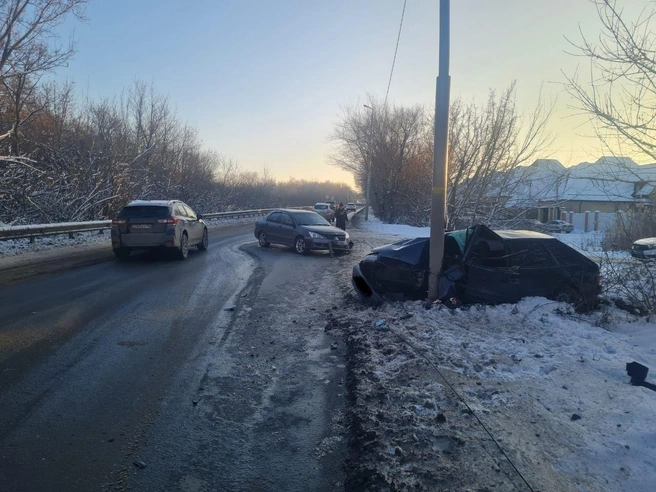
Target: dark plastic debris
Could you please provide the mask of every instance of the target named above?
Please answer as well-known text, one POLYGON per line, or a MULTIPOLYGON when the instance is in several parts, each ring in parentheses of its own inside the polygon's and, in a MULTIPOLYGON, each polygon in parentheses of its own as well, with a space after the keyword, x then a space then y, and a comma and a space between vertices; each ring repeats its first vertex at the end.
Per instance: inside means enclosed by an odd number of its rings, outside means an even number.
POLYGON ((631 379, 631 384, 637 386, 642 386, 652 390, 656 392, 656 385, 646 382, 645 380, 648 374, 649 368, 645 366, 634 361, 626 364, 626 370, 628 375, 631 379))

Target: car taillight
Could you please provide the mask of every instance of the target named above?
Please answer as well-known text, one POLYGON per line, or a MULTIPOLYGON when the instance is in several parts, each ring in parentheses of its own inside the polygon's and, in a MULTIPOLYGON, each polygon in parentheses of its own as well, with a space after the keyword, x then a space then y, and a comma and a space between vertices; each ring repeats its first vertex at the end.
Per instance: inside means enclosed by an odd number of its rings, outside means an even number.
POLYGON ((112 225, 119 225, 124 224, 128 221, 126 219, 116 218, 112 220, 112 225))
POLYGON ((167 217, 169 218, 159 219, 157 221, 158 223, 163 224, 169 224, 176 225, 178 222, 178 218, 174 217, 167 217))

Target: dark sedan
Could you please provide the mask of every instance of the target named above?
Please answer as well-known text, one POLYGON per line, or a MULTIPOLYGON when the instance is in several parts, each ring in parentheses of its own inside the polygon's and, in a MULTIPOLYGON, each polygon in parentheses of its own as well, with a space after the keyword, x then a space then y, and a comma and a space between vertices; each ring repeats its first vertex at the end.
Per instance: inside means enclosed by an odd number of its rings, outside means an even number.
POLYGON ((337 253, 349 252, 353 245, 349 238, 349 234, 341 229, 331 226, 329 222, 314 211, 293 210, 282 209, 273 211, 266 218, 256 223, 254 233, 261 247, 267 247, 272 243, 293 247, 298 254, 307 254, 312 250, 331 250, 337 253))
MULTIPOLYGON (((600 291, 599 266, 577 251, 552 236, 530 231, 493 231, 481 224, 469 229, 445 233, 444 259, 439 285, 439 299, 448 306, 458 304, 451 299, 459 302, 495 304, 516 302, 523 297, 539 296, 570 303, 583 310, 594 308, 600 291)), ((377 248, 353 268, 352 282, 357 292, 366 300, 390 300, 423 299, 427 298, 429 262, 429 238, 416 238, 377 248)))

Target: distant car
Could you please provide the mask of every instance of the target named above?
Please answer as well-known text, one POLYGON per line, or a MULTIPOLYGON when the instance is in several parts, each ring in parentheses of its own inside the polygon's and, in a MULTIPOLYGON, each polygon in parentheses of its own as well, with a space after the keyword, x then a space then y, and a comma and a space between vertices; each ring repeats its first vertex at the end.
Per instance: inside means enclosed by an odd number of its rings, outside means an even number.
POLYGON ((557 233, 571 233, 574 229, 573 225, 568 222, 561 220, 553 220, 544 224, 544 228, 546 232, 557 233))
MULTIPOLYGON (((538 296, 569 303, 583 309, 593 308, 601 289, 599 266, 585 256, 552 236, 533 231, 493 231, 481 224, 472 228, 445 233, 445 250, 439 287, 439 299, 446 303, 456 298, 459 302, 493 304, 518 302, 522 297, 538 296)), ((426 299, 428 288, 429 254, 429 238, 415 238, 375 249, 353 268, 352 282, 357 292, 366 300, 385 300, 426 299)))
POLYGON ((255 226, 254 234, 261 247, 267 247, 272 243, 293 247, 297 253, 304 255, 313 250, 332 250, 338 253, 349 252, 353 245, 347 232, 333 226, 318 213, 311 211, 280 209, 272 212, 263 220, 258 221, 255 226))
POLYGON ((180 259, 187 259, 189 247, 196 246, 201 252, 208 249, 208 231, 201 214, 196 214, 189 206, 179 200, 139 200, 131 202, 120 211, 117 217, 112 220, 111 233, 112 248, 116 257, 121 260, 126 259, 134 249, 160 249, 174 251, 180 259))
POLYGON ((656 238, 652 237, 653 238, 646 238, 638 240, 633 243, 631 251, 631 255, 636 258, 643 259, 652 259, 656 258, 656 238))
POLYGON ((348 203, 346 207, 346 211, 349 212, 354 212, 357 210, 356 207, 355 203, 348 203))
POLYGON ((327 202, 319 202, 314 205, 314 211, 330 222, 334 221, 335 215, 334 207, 331 207, 331 204, 327 202))

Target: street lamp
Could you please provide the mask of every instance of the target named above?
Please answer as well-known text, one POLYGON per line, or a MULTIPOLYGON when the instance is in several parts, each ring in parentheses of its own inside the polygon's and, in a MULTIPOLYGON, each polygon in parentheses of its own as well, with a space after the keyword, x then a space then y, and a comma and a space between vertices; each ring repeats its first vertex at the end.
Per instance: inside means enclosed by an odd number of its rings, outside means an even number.
POLYGON ((364 107, 371 110, 370 128, 369 143, 369 161, 367 167, 365 206, 365 221, 368 221, 369 207, 370 188, 371 176, 371 171, 373 159, 373 124, 374 112, 373 107, 369 106, 365 104, 364 107))

